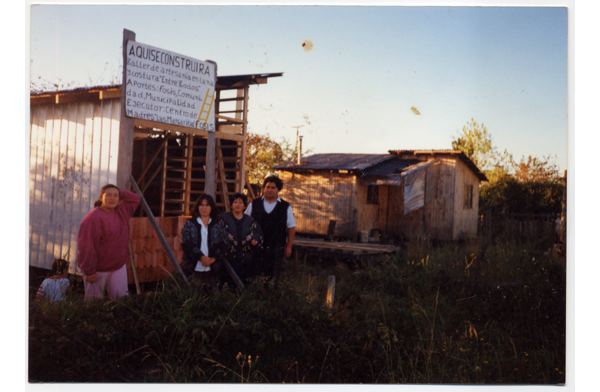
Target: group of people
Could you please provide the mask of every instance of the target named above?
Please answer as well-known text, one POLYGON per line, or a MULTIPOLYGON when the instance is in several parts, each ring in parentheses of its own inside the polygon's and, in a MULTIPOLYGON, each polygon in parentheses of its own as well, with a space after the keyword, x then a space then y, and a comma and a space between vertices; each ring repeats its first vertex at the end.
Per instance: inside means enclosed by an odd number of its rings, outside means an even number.
MULTIPOLYGON (((182 230, 182 247, 184 254, 181 264, 184 274, 197 286, 227 286, 234 288, 241 282, 244 286, 255 277, 264 277, 268 280, 273 280, 276 289, 278 285, 283 259, 291 254, 296 225, 290 204, 278 197, 284 183, 276 176, 270 176, 264 180, 262 197, 254 200, 248 205, 247 198, 243 193, 236 193, 231 198, 231 211, 219 215, 214 199, 208 194, 201 195, 193 206, 192 216, 185 224, 182 230)), ((126 263, 129 259, 130 232, 129 221, 142 199, 133 192, 121 190, 116 185, 108 184, 101 188, 99 199, 95 202, 94 209, 87 214, 80 224, 77 241, 78 247, 77 264, 82 273, 86 300, 101 298, 105 291, 112 300, 128 295, 126 263)), ((52 265, 54 276, 45 280, 38 291, 37 299, 53 301, 64 299, 68 286, 68 262, 57 259, 52 265)))
POLYGON ((216 205, 212 197, 206 194, 199 197, 192 210, 193 215, 185 224, 182 231, 182 247, 184 254, 182 265, 183 270, 193 283, 202 286, 228 285, 231 289, 240 284, 246 285, 252 278, 263 277, 269 280, 273 279, 275 288, 278 287, 283 257, 290 257, 296 226, 291 206, 278 196, 284 184, 277 176, 271 176, 264 180, 263 196, 248 203, 246 195, 238 193, 231 196, 231 211, 223 213, 217 217, 216 205))

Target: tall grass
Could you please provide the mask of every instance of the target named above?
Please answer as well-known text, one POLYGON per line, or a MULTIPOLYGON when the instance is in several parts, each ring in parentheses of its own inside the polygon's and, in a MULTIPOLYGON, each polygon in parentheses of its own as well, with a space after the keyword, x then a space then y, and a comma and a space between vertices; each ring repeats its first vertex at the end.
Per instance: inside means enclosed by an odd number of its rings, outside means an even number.
POLYGON ((503 242, 490 245, 485 262, 476 260, 477 244, 451 245, 433 248, 418 244, 394 255, 378 258, 358 269, 355 264, 336 261, 320 256, 300 254, 286 262, 279 290, 257 281, 243 291, 217 290, 210 295, 167 281, 152 292, 126 297, 121 300, 86 303, 76 296, 60 306, 40 305, 44 318, 32 308, 30 314, 29 376, 32 381, 89 382, 376 383, 564 384, 565 354, 565 262, 529 244, 503 242), (335 305, 330 310, 325 303, 328 275, 336 275, 335 305))

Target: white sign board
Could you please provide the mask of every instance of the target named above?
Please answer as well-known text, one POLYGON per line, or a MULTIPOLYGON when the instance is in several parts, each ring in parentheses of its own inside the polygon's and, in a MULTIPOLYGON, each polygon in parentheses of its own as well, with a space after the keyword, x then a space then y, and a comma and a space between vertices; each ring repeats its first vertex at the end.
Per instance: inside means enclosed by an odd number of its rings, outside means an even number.
POLYGON ((199 60, 133 41, 128 41, 126 55, 125 101, 126 116, 210 131, 215 131, 215 114, 214 105, 216 82, 216 64, 199 60))

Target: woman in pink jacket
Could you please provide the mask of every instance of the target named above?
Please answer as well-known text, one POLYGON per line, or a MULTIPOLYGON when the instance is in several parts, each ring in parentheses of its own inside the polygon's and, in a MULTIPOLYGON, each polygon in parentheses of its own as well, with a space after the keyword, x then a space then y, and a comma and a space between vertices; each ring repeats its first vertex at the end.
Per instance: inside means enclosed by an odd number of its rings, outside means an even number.
POLYGON ((129 247, 130 235, 129 220, 140 203, 140 197, 134 193, 122 190, 110 183, 101 188, 100 198, 94 204, 95 208, 87 214, 80 225, 77 242, 78 246, 77 263, 83 274, 85 294, 85 300, 101 298, 106 290, 110 299, 115 300, 128 294, 126 264, 129 259, 129 247))

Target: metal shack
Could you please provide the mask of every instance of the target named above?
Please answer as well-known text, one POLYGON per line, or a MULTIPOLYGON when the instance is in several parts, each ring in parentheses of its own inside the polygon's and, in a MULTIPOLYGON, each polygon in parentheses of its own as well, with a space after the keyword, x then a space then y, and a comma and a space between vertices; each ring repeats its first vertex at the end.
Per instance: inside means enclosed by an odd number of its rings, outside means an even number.
POLYGON ((383 154, 317 154, 301 158, 301 163, 289 162, 275 166, 285 186, 279 195, 292 204, 298 225, 297 233, 313 235, 329 235, 356 239, 359 233, 376 231, 392 237, 410 239, 423 235, 436 240, 455 240, 477 236, 479 183, 488 179, 463 152, 454 150, 398 150, 383 154))
MULTIPOLYGON (((139 119, 130 119, 133 127, 133 138, 123 132, 121 121, 122 100, 122 85, 112 85, 61 91, 30 94, 30 187, 29 254, 30 266, 50 269, 52 259, 66 255, 70 263, 70 273, 76 273, 77 235, 80 222, 92 208, 102 186, 108 183, 127 184, 130 173, 135 178, 177 259, 181 261, 180 235, 182 227, 198 195, 204 192, 206 181, 207 131, 139 119), (123 159, 123 155, 130 155, 130 160, 123 159)), ((249 87, 253 85, 266 84, 269 78, 283 76, 282 72, 281 73, 217 76, 215 105, 216 129, 215 165, 214 184, 217 205, 225 210, 229 208, 228 194, 244 190, 246 186, 245 155, 248 120, 249 87)), ((131 222, 133 253, 140 282, 164 279, 173 269, 148 219, 140 208, 131 222)), ((132 273, 128 264, 128 276, 132 284, 132 273)))

